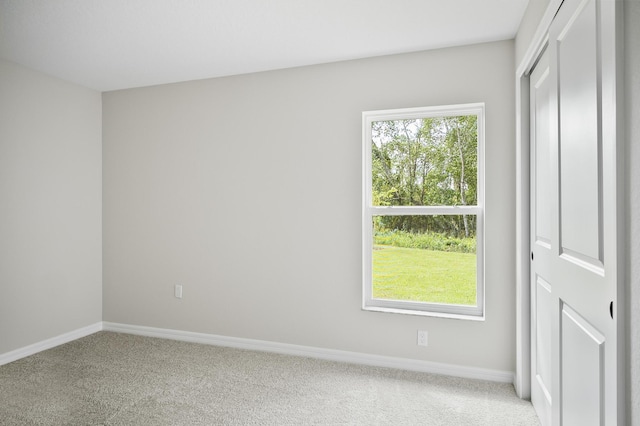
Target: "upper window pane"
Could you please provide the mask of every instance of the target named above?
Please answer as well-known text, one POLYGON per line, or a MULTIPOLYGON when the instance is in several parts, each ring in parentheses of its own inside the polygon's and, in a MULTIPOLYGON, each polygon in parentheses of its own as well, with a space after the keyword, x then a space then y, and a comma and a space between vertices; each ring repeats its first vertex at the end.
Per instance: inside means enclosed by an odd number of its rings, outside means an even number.
POLYGON ((372 206, 457 206, 477 204, 477 172, 478 128, 476 115, 453 116, 377 121, 371 122, 371 152, 372 206))

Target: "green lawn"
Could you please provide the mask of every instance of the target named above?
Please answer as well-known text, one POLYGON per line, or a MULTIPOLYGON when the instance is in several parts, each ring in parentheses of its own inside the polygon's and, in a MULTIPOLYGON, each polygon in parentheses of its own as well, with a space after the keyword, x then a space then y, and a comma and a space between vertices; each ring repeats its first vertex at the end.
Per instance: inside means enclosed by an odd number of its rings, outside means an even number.
POLYGON ((476 255, 472 253, 463 253, 436 251, 421 249, 404 248, 382 245, 375 245, 373 252, 373 297, 383 299, 469 305, 476 305, 476 255))

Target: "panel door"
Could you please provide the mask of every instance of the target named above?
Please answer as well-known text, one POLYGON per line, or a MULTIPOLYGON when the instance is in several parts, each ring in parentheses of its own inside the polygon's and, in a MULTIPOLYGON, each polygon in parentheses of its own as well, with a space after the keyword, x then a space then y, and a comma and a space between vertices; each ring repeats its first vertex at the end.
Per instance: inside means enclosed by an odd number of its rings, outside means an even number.
POLYGON ((552 424, 566 426, 613 425, 622 423, 622 411, 619 407, 620 389, 618 353, 619 338, 618 323, 619 241, 621 200, 618 196, 619 181, 616 107, 616 40, 615 22, 616 2, 609 0, 565 0, 549 29, 551 130, 551 195, 550 290, 552 405, 552 424))
POLYGON ((551 137, 550 118, 551 120, 549 52, 545 49, 530 76, 530 162, 530 168, 531 268, 530 287, 531 297, 531 400, 543 426, 552 425, 552 380, 551 353, 552 281, 550 275, 551 251, 551 210, 552 200, 551 171, 551 137))

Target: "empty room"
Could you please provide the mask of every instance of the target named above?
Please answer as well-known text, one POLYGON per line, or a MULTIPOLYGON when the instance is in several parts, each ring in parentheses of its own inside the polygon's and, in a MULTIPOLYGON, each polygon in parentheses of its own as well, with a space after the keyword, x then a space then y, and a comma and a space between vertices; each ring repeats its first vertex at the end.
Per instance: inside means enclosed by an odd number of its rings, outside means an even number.
POLYGON ((636 0, 314 0, 0 0, 0 425, 281 425, 640 425, 640 171, 633 166, 640 160, 640 2, 636 0))

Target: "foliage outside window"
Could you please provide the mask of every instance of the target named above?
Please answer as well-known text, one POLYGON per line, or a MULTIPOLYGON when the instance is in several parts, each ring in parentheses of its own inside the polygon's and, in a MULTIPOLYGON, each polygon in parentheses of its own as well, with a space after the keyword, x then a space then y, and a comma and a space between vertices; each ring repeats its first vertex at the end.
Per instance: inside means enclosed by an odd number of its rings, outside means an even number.
POLYGON ((363 259, 364 269, 363 308, 368 310, 478 318, 483 316, 484 295, 483 278, 483 150, 484 103, 449 106, 363 112, 364 197, 363 204, 363 259))

